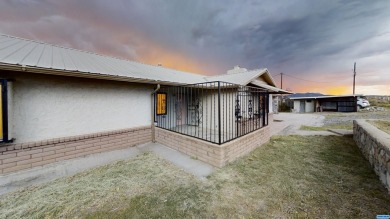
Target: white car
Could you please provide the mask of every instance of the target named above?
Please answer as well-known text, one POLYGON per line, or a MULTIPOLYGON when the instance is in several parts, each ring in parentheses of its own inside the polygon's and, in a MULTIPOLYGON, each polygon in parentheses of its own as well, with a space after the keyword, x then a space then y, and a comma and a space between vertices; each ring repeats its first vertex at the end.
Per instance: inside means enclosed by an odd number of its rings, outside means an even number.
POLYGON ((359 109, 365 108, 370 106, 370 105, 369 101, 363 98, 358 98, 357 100, 357 104, 359 109))

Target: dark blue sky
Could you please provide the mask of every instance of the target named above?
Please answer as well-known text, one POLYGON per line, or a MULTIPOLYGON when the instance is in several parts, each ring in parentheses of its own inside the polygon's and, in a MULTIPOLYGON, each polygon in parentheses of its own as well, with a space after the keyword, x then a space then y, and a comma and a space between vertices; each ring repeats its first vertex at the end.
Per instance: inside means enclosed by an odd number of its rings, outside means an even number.
MULTIPOLYGON (((390 1, 385 0, 379 1, 313 1, 309 0, 269 1, 187 1, 183 0, 149 1, 124 1, 30 0, 2 0, 0 4, 0 32, 7 34, 120 57, 152 64, 160 63, 168 67, 211 75, 224 73, 236 64, 249 69, 267 67, 273 76, 283 71, 286 75, 282 86, 297 92, 304 91, 347 94, 352 92, 352 67, 356 60, 358 68, 357 92, 368 94, 390 94, 390 1)), ((280 83, 279 76, 275 76, 276 83, 280 83)))

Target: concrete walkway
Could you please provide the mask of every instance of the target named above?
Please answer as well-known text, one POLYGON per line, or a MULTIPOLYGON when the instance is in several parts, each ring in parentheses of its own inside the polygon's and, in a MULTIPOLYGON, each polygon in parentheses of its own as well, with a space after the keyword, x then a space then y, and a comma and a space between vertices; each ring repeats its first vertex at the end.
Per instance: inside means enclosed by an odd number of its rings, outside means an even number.
POLYGON ((86 157, 73 159, 54 163, 44 166, 4 175, 0 175, 0 195, 28 186, 41 184, 47 182, 63 177, 70 176, 88 169, 111 163, 111 162, 133 158, 142 153, 150 151, 171 162, 183 170, 196 176, 199 178, 204 178, 213 172, 215 168, 208 164, 198 160, 193 159, 189 156, 177 151, 171 149, 158 143, 148 143, 139 146, 96 154, 93 154, 86 157))
POLYGON ((292 113, 279 113, 274 115, 274 122, 271 128, 271 136, 276 135, 301 135, 305 136, 312 135, 341 135, 340 133, 329 131, 315 131, 299 130, 302 125, 320 127, 324 125, 325 116, 321 115, 304 113, 306 114, 292 113))

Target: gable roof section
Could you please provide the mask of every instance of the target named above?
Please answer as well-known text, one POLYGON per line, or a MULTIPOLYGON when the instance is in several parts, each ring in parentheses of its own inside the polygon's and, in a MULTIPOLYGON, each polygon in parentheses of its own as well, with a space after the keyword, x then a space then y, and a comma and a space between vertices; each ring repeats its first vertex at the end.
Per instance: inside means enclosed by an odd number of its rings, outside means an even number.
POLYGON ((251 81, 263 74, 268 70, 264 69, 260 69, 258 70, 254 70, 240 73, 228 74, 219 75, 206 77, 205 79, 210 82, 213 81, 221 81, 236 84, 242 85, 246 85, 250 83, 250 81, 251 81))
POLYGON ((275 84, 267 69, 261 69, 253 70, 241 73, 212 76, 207 76, 170 69, 160 66, 155 66, 127 60, 116 58, 54 45, 6 35, 0 35, 0 69, 57 75, 113 80, 156 84, 177 85, 192 84, 216 81, 220 81, 243 85, 247 85, 261 76, 269 84, 266 87, 255 84, 253 84, 267 89, 272 88, 276 88, 275 84))

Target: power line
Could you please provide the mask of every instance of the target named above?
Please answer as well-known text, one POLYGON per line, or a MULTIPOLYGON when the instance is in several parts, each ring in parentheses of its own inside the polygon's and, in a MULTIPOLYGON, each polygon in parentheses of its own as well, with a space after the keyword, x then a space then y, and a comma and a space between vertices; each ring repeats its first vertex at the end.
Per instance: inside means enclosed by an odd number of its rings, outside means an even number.
MULTIPOLYGON (((342 76, 340 77, 332 77, 332 78, 336 79, 338 78, 343 79, 347 79, 350 77, 342 76)), ((279 75, 282 73, 278 73, 280 74, 272 75, 272 76, 274 80, 280 80, 280 78, 279 77, 275 77, 273 76, 279 75)), ((303 80, 307 80, 305 79, 304 79, 289 75, 292 77, 296 79, 303 80)), ((334 83, 331 81, 327 82, 317 82, 320 83, 334 83)), ((373 72, 368 72, 370 73, 361 73, 364 74, 368 74, 373 72)), ((283 75, 286 75, 284 72, 283 75)), ((338 81, 333 81, 336 82, 338 81)))
MULTIPOLYGON (((328 82, 322 81, 314 81, 301 78, 290 75, 284 73, 283 75, 287 76, 291 78, 293 78, 299 80, 310 82, 315 83, 333 83, 337 82, 341 80, 346 80, 347 78, 342 79, 338 79, 338 81, 326 81, 328 82)), ((349 76, 348 79, 350 78, 349 76)))

